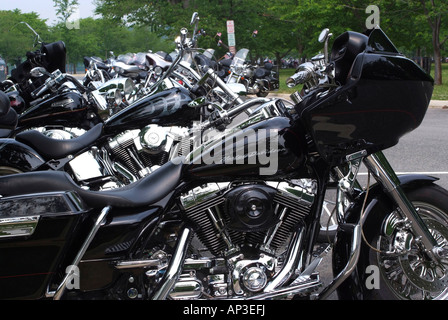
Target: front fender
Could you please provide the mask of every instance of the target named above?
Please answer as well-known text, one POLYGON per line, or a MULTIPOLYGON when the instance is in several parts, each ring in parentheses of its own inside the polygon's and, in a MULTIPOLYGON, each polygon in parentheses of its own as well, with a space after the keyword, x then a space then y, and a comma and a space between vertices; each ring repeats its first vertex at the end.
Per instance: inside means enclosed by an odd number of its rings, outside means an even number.
MULTIPOLYGON (((394 204, 389 197, 383 190, 381 185, 375 184, 370 187, 368 198, 365 204, 365 222, 363 230, 366 235, 369 231, 368 226, 369 219, 382 218, 382 213, 393 211, 394 204)), ((352 235, 351 228, 338 228, 333 249, 332 263, 333 273, 336 276, 346 265, 350 256, 350 246, 352 235)), ((344 300, 359 300, 363 299, 362 282, 361 276, 358 272, 357 267, 348 278, 341 284, 337 290, 339 299, 344 300)), ((400 186, 404 191, 431 184, 438 180, 438 178, 425 175, 409 174, 411 175, 402 175, 398 177, 400 181, 400 186)), ((360 215, 360 211, 363 205, 364 196, 360 196, 353 204, 345 215, 347 223, 357 223, 360 215)))
POLYGON ((45 163, 45 161, 35 150, 28 146, 13 139, 0 139, 0 173, 5 172, 10 170, 8 169, 14 169, 14 171, 19 171, 23 172, 34 171, 45 163))

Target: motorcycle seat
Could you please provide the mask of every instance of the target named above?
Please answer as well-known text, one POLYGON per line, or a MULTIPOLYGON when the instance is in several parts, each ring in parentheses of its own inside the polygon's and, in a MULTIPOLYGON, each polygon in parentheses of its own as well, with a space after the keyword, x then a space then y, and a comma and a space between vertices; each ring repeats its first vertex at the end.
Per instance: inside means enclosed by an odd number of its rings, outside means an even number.
POLYGON ((50 138, 39 132, 34 130, 25 131, 18 134, 17 133, 16 140, 25 144, 31 147, 41 155, 46 160, 61 159, 69 155, 73 155, 85 148, 92 145, 102 134, 103 124, 101 123, 95 126, 84 134, 78 137, 73 139, 61 140, 50 138))
POLYGON ((14 109, 10 108, 10 109, 6 115, 0 117, 0 138, 5 138, 10 136, 13 131, 16 127, 18 122, 18 117, 16 112, 14 109))
POLYGON ((68 173, 61 171, 49 171, 29 172, 5 176, 0 177, 0 195, 4 197, 26 195, 39 193, 73 191, 77 193, 89 208, 103 208, 107 206, 126 208, 134 208, 152 205, 161 200, 174 190, 179 183, 182 176, 183 162, 180 157, 176 162, 168 162, 149 175, 136 182, 120 188, 104 191, 91 191, 82 188, 75 183, 68 173))

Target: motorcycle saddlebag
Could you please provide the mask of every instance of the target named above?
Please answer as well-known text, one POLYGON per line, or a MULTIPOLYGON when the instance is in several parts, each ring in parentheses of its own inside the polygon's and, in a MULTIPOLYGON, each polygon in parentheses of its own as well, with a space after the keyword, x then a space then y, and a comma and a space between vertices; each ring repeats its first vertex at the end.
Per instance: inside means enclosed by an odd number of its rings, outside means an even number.
POLYGON ((351 32, 343 35, 334 41, 332 55, 336 73, 341 86, 330 92, 322 91, 309 94, 296 108, 313 139, 321 156, 328 162, 334 164, 344 162, 347 155, 363 150, 370 154, 390 147, 396 144, 403 135, 417 128, 421 123, 426 113, 433 90, 433 79, 416 64, 399 53, 384 33, 379 29, 374 29, 368 38, 368 43, 361 44, 363 37, 351 32), (357 48, 362 51, 354 54, 357 48))
POLYGON ((75 234, 84 215, 87 211, 79 197, 74 192, 58 192, 6 197, 0 199, 0 299, 36 299, 44 297, 48 285, 53 279, 58 283, 65 274, 57 274, 58 267, 68 265, 74 257, 66 255, 67 247, 73 242, 75 234))

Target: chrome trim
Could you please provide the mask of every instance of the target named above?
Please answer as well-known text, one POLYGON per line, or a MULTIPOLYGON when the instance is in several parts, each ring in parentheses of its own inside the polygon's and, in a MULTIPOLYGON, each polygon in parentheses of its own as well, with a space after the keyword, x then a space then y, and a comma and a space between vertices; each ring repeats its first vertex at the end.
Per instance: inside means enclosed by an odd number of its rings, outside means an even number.
POLYGON ((267 232, 263 241, 263 247, 265 248, 269 248, 278 230, 283 222, 284 219, 288 210, 287 206, 286 208, 285 206, 280 213, 278 219, 279 220, 277 224, 267 232))
POLYGON ((113 266, 117 269, 122 270, 136 268, 137 268, 158 267, 162 265, 162 263, 160 259, 152 259, 148 260, 141 260, 121 261, 117 262, 115 266, 113 266))
POLYGON ((187 248, 190 242, 192 230, 188 228, 185 228, 180 235, 177 246, 173 255, 163 278, 157 290, 153 295, 152 300, 165 300, 176 283, 180 275, 187 251, 187 248))
POLYGON ((293 275, 299 260, 300 250, 301 249, 304 236, 304 231, 300 230, 295 233, 292 240, 292 245, 289 250, 285 263, 281 270, 275 277, 265 288, 264 291, 266 293, 273 291, 284 284, 293 275))
POLYGON ((189 275, 182 275, 179 280, 175 284, 172 290, 169 295, 172 299, 176 300, 197 299, 202 295, 203 289, 202 283, 195 276, 191 276, 189 275))
POLYGON ((203 186, 195 188, 180 197, 180 201, 182 206, 184 210, 188 210, 210 199, 212 199, 218 196, 222 189, 218 184, 210 183, 203 186))
POLYGON ((351 273, 352 273, 356 266, 359 259, 361 244, 361 228, 362 224, 361 222, 354 227, 352 242, 351 245, 350 257, 347 264, 344 268, 333 280, 323 291, 321 291, 317 297, 318 300, 322 300, 328 298, 351 273))
POLYGON ((38 224, 40 216, 36 215, 37 216, 18 217, 8 218, 4 218, 0 219, 0 238, 9 238, 16 237, 29 236, 33 234, 38 224))
MULTIPOLYGON (((54 294, 53 297, 54 300, 60 300, 62 296, 65 291, 67 283, 71 276, 74 272, 90 244, 98 231, 100 227, 105 221, 106 216, 110 211, 112 207, 108 206, 103 208, 94 225, 83 244, 79 251, 77 255, 70 266, 67 267, 71 268, 66 272, 66 275, 54 294)), ((47 295, 51 295, 54 293, 49 293, 47 295)))
POLYGON ((245 260, 244 256, 241 252, 237 255, 229 259, 228 260, 231 265, 232 271, 231 273, 232 277, 232 284, 233 290, 235 294, 240 296, 244 294, 243 288, 245 288, 243 281, 243 277, 246 272, 247 267, 252 265, 255 266, 262 265, 266 272, 272 272, 275 268, 277 263, 276 258, 266 254, 260 255, 259 259, 245 260))
POLYGON ((92 153, 92 151, 87 151, 78 156, 69 162, 69 166, 70 166, 78 182, 79 181, 85 181, 91 179, 100 177, 103 175, 99 164, 96 157, 92 153))
MULTIPOLYGON (((295 285, 287 287, 276 289, 269 292, 265 292, 260 294, 249 297, 245 300, 254 300, 277 299, 283 299, 286 297, 294 295, 311 290, 317 290, 322 284, 320 278, 318 274, 313 274, 309 276, 299 277, 300 281, 295 282, 295 285)), ((241 297, 236 298, 241 300, 241 297)))
POLYGON ((293 185, 289 183, 285 182, 281 182, 275 187, 277 190, 277 192, 294 199, 299 203, 309 208, 313 205, 315 198, 315 194, 310 190, 305 189, 305 187, 297 185, 293 185))
POLYGON ((211 268, 212 266, 212 260, 208 258, 194 259, 189 258, 185 260, 184 267, 183 265, 184 270, 199 270, 205 268, 211 268))

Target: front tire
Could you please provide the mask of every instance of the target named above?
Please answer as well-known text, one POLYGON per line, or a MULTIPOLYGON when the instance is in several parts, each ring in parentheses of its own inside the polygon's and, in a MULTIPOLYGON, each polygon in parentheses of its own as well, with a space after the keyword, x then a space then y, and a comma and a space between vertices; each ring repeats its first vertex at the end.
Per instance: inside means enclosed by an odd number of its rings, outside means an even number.
MULTIPOLYGON (((360 258, 357 269, 363 294, 362 298, 366 300, 423 300, 448 299, 448 259, 440 259, 436 262, 432 261, 422 249, 416 237, 408 227, 399 214, 397 208, 390 207, 390 210, 384 210, 379 214, 369 216, 364 225, 364 233, 365 239, 362 244, 360 258)), ((436 185, 432 184, 405 191, 409 199, 413 203, 422 219, 441 248, 448 248, 448 191, 436 185)))

